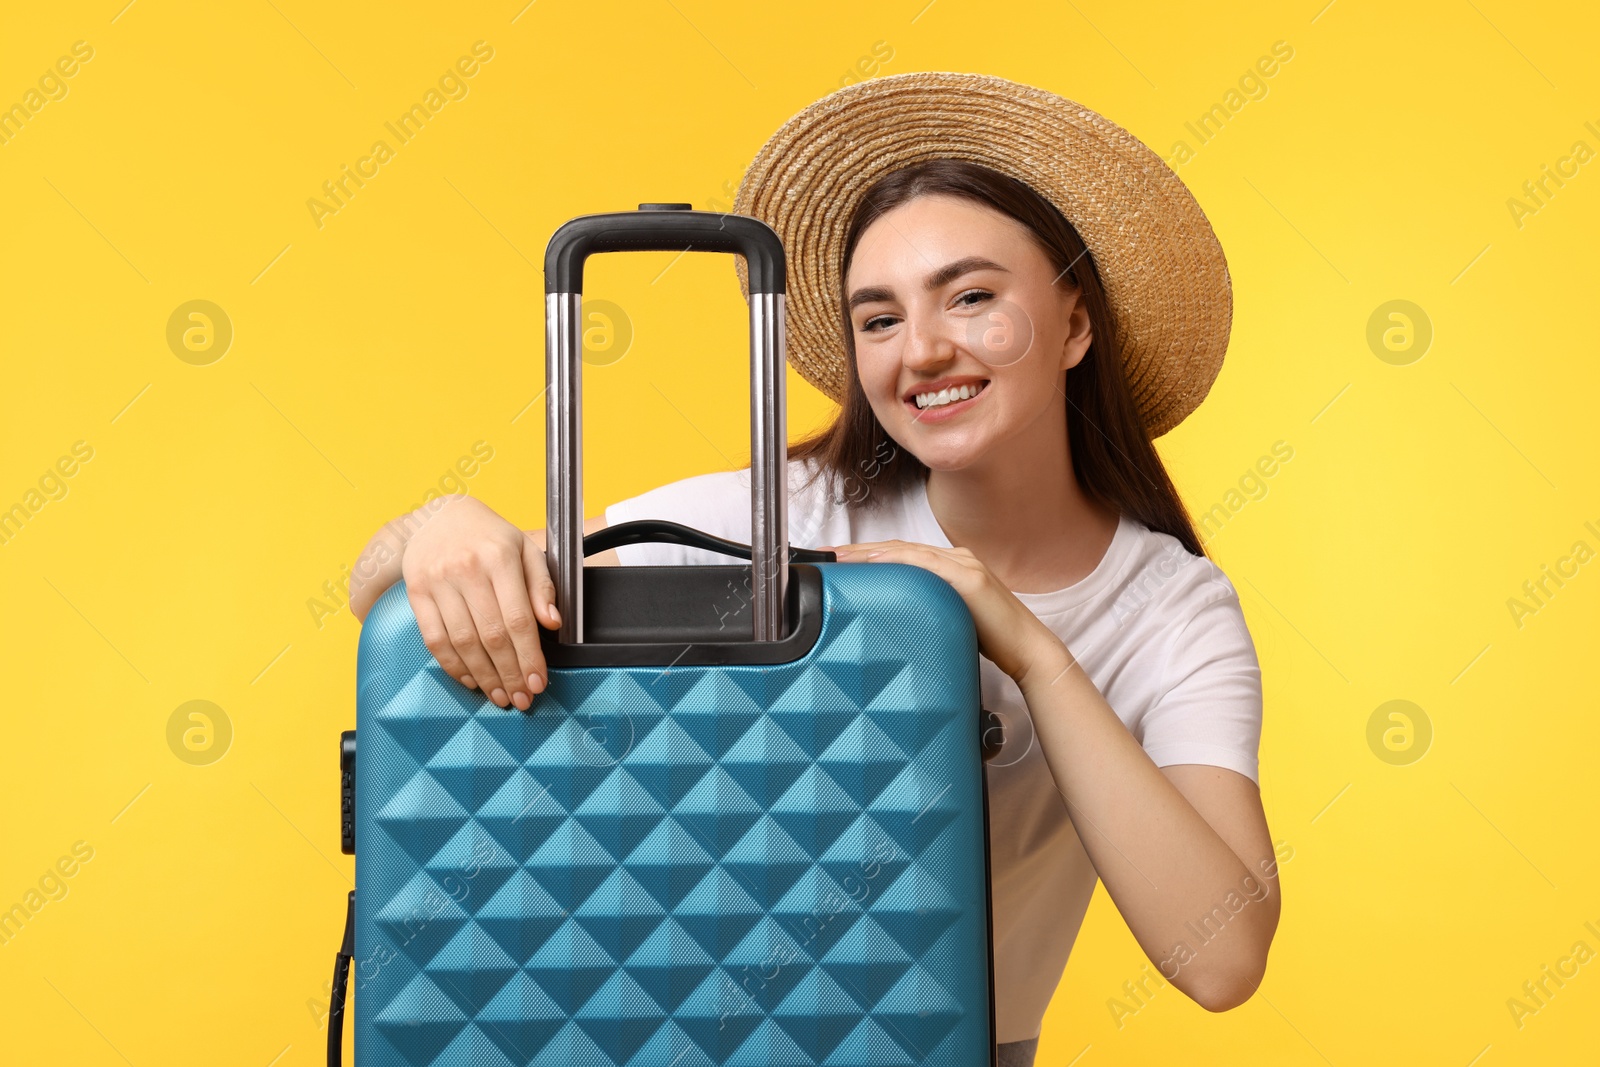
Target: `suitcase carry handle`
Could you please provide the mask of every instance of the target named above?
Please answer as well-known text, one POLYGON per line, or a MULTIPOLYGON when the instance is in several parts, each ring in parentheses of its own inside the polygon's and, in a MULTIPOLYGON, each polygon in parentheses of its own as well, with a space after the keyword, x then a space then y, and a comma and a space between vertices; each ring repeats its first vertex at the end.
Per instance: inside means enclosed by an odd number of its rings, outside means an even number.
POLYGON ((639 211, 580 216, 565 223, 554 233, 546 249, 547 560, 561 614, 558 641, 574 645, 583 641, 583 521, 581 440, 582 268, 588 255, 611 251, 713 251, 745 256, 750 286, 752 640, 773 642, 785 637, 784 607, 788 574, 784 376, 785 348, 784 324, 786 260, 781 238, 765 223, 749 216, 695 211, 687 204, 641 204, 639 211))
MULTIPOLYGON (((752 554, 751 546, 723 538, 680 524, 664 520, 645 519, 629 521, 602 529, 586 536, 583 542, 585 556, 627 545, 647 543, 672 544, 705 550, 748 560, 752 554)), ((789 548, 788 557, 790 563, 813 563, 836 562, 835 552, 826 550, 789 548)))
POLYGON ((341 1067, 344 1023, 348 993, 348 978, 354 951, 355 929, 355 890, 348 892, 345 922, 341 945, 336 955, 335 967, 330 992, 330 1004, 327 1023, 326 1061, 329 1067, 341 1067))
POLYGON ((639 204, 639 211, 579 216, 558 229, 547 246, 545 261, 546 293, 582 293, 584 262, 590 254, 619 251, 713 251, 739 254, 747 260, 750 292, 783 295, 786 291, 786 259, 781 239, 762 221, 746 216, 693 210, 690 204, 639 204))

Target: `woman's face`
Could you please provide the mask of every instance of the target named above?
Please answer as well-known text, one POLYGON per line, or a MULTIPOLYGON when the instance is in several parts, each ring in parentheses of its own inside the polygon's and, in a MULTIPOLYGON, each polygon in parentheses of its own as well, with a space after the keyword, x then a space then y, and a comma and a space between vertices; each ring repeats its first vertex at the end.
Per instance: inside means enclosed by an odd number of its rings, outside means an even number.
POLYGON ((1080 362, 1092 339, 1086 311, 1065 278, 1056 285, 1057 272, 1026 226, 983 204, 949 195, 925 195, 892 209, 869 224, 860 237, 847 271, 846 287, 858 372, 866 397, 885 432, 932 470, 958 470, 988 458, 1026 461, 1029 448, 1065 447, 1065 403, 1061 387, 1064 371, 1080 362))

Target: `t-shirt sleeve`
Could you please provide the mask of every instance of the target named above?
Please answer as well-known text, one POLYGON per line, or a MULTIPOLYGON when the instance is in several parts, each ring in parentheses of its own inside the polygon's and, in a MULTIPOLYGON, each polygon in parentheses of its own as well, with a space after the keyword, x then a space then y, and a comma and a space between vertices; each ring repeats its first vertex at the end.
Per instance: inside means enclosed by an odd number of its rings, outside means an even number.
POLYGON ((1166 659, 1166 688, 1143 718, 1142 745, 1157 766, 1191 763, 1224 767, 1245 775, 1259 785, 1258 753, 1263 711, 1261 676, 1257 655, 1235 589, 1218 569, 1199 587, 1206 597, 1174 635, 1166 659))
MULTIPOLYGON (((608 527, 639 519, 660 519, 674 522, 734 541, 748 543, 750 530, 750 492, 747 471, 728 471, 695 476, 677 481, 610 505, 605 511, 608 527)), ((680 545, 639 544, 621 546, 616 551, 621 565, 725 565, 738 562, 733 557, 680 545)))

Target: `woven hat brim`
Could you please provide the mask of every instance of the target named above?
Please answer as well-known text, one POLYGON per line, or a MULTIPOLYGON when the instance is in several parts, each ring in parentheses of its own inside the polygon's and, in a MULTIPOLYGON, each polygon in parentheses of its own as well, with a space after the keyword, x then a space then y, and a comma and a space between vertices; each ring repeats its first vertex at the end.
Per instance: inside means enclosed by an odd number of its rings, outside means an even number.
MULTIPOLYGON (((948 72, 918 72, 881 77, 836 91, 796 113, 763 146, 747 170, 735 198, 734 212, 761 218, 780 235, 788 252, 787 340, 789 361, 803 378, 838 402, 846 385, 844 324, 839 307, 844 239, 848 223, 866 189, 886 174, 924 160, 953 157, 981 164, 1025 182, 1057 207, 1082 236, 1098 269, 1116 323, 1126 377, 1149 434, 1157 437, 1180 423, 1205 397, 1221 368, 1231 326, 1231 281, 1221 244, 1190 190, 1161 158, 1130 133, 1089 108, 1044 90, 991 76, 948 72)), ((741 289, 748 298, 747 272, 742 258, 734 257, 741 289)))

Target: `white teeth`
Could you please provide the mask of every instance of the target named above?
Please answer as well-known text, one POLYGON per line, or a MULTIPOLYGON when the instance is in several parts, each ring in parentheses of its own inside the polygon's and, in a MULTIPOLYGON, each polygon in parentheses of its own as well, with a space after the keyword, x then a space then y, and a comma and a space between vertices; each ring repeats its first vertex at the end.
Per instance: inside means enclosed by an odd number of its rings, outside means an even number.
POLYGON ((914 396, 914 402, 919 409, 945 405, 957 401, 969 399, 977 395, 982 389, 982 383, 974 385, 964 385, 942 389, 937 392, 922 393, 914 396))

